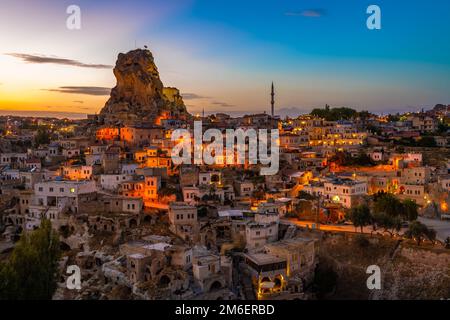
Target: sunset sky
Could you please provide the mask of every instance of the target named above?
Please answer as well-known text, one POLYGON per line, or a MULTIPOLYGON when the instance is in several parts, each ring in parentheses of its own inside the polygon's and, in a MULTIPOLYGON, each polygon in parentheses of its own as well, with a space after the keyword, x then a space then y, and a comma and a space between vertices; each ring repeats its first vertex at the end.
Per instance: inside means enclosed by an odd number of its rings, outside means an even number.
POLYGON ((112 71, 118 53, 147 45, 153 53, 164 85, 178 87, 183 94, 189 111, 224 112, 233 113, 269 111, 270 83, 274 81, 276 89, 276 108, 281 113, 309 112, 311 108, 325 105, 346 106, 378 112, 417 110, 440 103, 450 103, 450 0, 427 1, 303 0, 294 1, 206 0, 84 1, 0 0, 0 110, 31 110, 94 113, 99 111, 106 101, 115 81, 112 71), (366 29, 366 8, 371 4, 379 4, 382 14, 382 30, 373 31, 366 29), (71 3, 81 7, 81 30, 66 29, 67 8, 71 3))

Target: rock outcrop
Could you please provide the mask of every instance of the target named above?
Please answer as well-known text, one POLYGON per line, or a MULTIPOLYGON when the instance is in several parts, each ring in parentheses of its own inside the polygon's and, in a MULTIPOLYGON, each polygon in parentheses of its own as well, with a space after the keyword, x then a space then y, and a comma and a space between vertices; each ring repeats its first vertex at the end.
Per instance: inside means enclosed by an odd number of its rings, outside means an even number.
POLYGON ((330 276, 329 266, 337 276, 335 288, 324 297, 325 299, 356 300, 437 300, 450 298, 450 251, 443 248, 438 245, 424 244, 417 246, 414 241, 405 240, 401 241, 387 237, 364 235, 368 243, 357 241, 363 235, 345 234, 329 234, 320 241, 319 269, 325 270, 324 276, 330 276), (372 265, 379 266, 381 273, 381 289, 369 290, 366 284, 370 274, 366 273, 367 268, 372 265))
POLYGON ((178 118, 185 118, 190 117, 188 113, 178 89, 170 87, 164 88, 152 54, 149 50, 138 49, 125 53, 119 53, 114 72, 117 82, 116 86, 112 89, 110 97, 101 111, 100 114, 104 119, 106 123, 124 123, 138 121, 157 123, 157 118, 170 116, 178 118))

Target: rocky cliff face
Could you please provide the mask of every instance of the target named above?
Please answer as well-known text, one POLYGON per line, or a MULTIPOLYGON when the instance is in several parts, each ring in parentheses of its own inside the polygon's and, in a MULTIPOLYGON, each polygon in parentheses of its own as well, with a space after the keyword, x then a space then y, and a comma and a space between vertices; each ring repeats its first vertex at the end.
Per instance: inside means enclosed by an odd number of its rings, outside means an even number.
POLYGON ((393 239, 385 237, 373 237, 367 236, 369 243, 363 246, 359 244, 355 235, 340 234, 325 237, 320 244, 319 265, 331 267, 338 276, 336 287, 332 294, 327 296, 328 299, 350 299, 375 300, 386 299, 390 300, 427 299, 450 299, 450 250, 423 245, 417 246, 412 242, 404 241, 400 243, 393 239), (369 265, 376 265, 380 267, 381 275, 381 290, 368 290, 366 283, 369 276, 366 272, 369 265))
POLYGON ((178 89, 174 88, 164 88, 152 54, 149 50, 137 49, 124 54, 120 52, 114 70, 114 72, 117 82, 116 86, 112 89, 110 97, 103 108, 100 113, 104 118, 106 123, 144 121, 155 122, 158 117, 162 115, 170 115, 180 118, 184 118, 189 116, 178 89))

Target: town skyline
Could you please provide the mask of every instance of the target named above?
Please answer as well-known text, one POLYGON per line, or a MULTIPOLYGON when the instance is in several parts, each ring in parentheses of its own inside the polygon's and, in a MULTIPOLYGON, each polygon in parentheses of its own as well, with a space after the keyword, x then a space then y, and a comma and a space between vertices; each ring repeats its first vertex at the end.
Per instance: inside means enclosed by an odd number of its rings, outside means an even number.
POLYGON ((250 1, 244 4, 232 3, 228 5, 198 1, 176 1, 170 4, 159 1, 134 1, 132 7, 124 4, 107 5, 101 1, 91 4, 85 1, 77 2, 81 10, 82 24, 80 30, 68 30, 65 23, 68 16, 66 9, 69 4, 41 0, 39 8, 27 9, 22 2, 3 1, 5 8, 0 14, 0 27, 11 32, 2 34, 3 49, 0 53, 0 109, 3 115, 9 112, 39 111, 43 113, 68 112, 74 114, 92 114, 98 112, 104 105, 114 84, 114 77, 111 71, 118 53, 147 45, 154 54, 164 85, 180 88, 189 112, 210 114, 220 112, 238 116, 247 113, 270 112, 270 83, 274 81, 276 92, 275 113, 282 116, 306 113, 323 105, 344 106, 376 113, 416 112, 450 100, 450 61, 445 55, 448 44, 440 30, 449 30, 449 23, 444 17, 449 5, 444 3, 391 4, 385 1, 379 1, 383 22, 381 30, 368 30, 365 25, 367 4, 354 2, 340 6, 329 1, 285 2, 281 4, 263 2, 257 7, 250 1), (417 18, 412 27, 407 20, 412 17, 417 18))
MULTIPOLYGON (((241 304, 230 308, 230 314, 274 314, 279 307, 275 302, 270 311, 256 305, 259 300, 359 300, 446 300, 449 295, 448 263, 450 255, 450 104, 439 104, 417 112, 383 115, 327 104, 300 116, 280 118, 276 102, 283 96, 274 80, 265 97, 271 105, 264 112, 241 107, 242 116, 230 116, 231 110, 212 115, 188 110, 187 102, 199 97, 193 92, 188 95, 161 77, 158 58, 149 46, 118 53, 113 70, 102 62, 11 54, 15 58, 42 66, 50 65, 110 71, 117 82, 101 110, 82 119, 41 118, 39 111, 30 111, 29 117, 0 116, 0 300, 176 300, 176 315, 200 314, 188 301, 227 300, 241 304)), ((106 90, 102 87, 63 86, 46 92, 69 95, 84 92, 101 99, 106 90)), ((202 315, 208 315, 209 307, 203 307, 202 315)))

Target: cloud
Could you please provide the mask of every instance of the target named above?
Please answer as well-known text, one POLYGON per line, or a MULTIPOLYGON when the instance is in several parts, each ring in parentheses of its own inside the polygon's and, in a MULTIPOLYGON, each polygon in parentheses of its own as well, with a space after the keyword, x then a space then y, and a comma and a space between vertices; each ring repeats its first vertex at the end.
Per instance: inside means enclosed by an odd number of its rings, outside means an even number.
MULTIPOLYGON (((47 106, 43 107, 43 109, 52 110, 52 109, 55 110, 59 110, 65 108, 67 108, 67 105, 66 107, 58 106, 47 106)), ((72 108, 80 110, 89 110, 92 108, 88 107, 71 106, 69 107, 72 108)))
POLYGON ((187 100, 200 99, 207 99, 210 97, 203 96, 193 93, 183 93, 181 94, 183 98, 183 99, 187 100))
POLYGON ((308 9, 297 12, 293 11, 284 13, 287 16, 292 16, 311 17, 321 17, 326 15, 327 14, 325 9, 308 9))
POLYGON ((235 105, 230 104, 223 102, 218 101, 214 101, 212 102, 211 103, 211 104, 222 107, 235 107, 235 105))
MULTIPOLYGON (((212 105, 220 107, 234 107, 236 106, 225 102, 224 102, 216 100, 212 97, 204 96, 193 93, 183 93, 181 94, 184 100, 199 100, 203 99, 207 101, 198 102, 199 104, 204 106, 208 105, 212 105)), ((200 107, 200 106, 192 104, 185 104, 189 107, 200 107)))
POLYGON ((71 94, 80 94, 89 95, 100 96, 109 95, 111 90, 111 88, 104 87, 84 86, 62 86, 56 89, 41 89, 44 90, 54 92, 66 93, 71 94))
POLYGON ((71 66, 88 68, 103 69, 109 69, 113 67, 111 65, 97 64, 93 64, 85 63, 75 60, 63 58, 46 56, 44 55, 37 55, 18 53, 6 53, 5 55, 11 56, 20 59, 25 62, 29 63, 42 64, 54 64, 67 65, 71 66))

